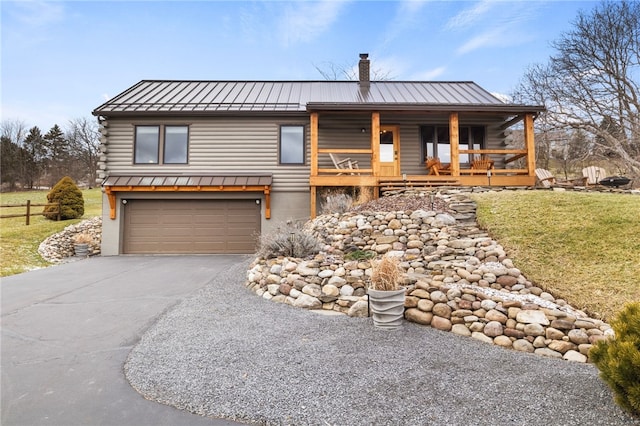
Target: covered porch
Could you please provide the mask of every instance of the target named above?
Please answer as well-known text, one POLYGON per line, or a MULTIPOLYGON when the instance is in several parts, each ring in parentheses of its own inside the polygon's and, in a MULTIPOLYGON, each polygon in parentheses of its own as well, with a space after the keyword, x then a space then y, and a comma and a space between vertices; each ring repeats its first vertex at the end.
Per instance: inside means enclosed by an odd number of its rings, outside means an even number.
MULTIPOLYGON (((534 120, 538 111, 516 111, 502 110, 475 112, 463 111, 438 111, 438 121, 447 123, 443 126, 407 124, 402 121, 407 114, 417 117, 418 123, 426 116, 424 111, 368 111, 363 116, 361 110, 358 118, 364 118, 361 134, 351 137, 361 143, 334 143, 336 131, 324 130, 322 123, 330 125, 336 117, 334 110, 310 110, 310 164, 311 216, 315 217, 317 210, 318 191, 324 187, 373 187, 377 189, 397 189, 409 187, 466 186, 531 186, 535 184, 534 120), (517 149, 507 142, 511 127, 522 122, 523 141, 517 149), (468 123, 480 123, 486 113, 488 126, 468 123), (438 160, 438 166, 434 168, 430 160, 438 160), (446 143, 438 144, 438 137, 444 140, 446 134, 446 143), (478 133, 477 140, 473 141, 473 132, 478 133), (461 114, 464 118, 461 124, 461 114)), ((355 111, 345 111, 342 115, 355 114, 355 111)))

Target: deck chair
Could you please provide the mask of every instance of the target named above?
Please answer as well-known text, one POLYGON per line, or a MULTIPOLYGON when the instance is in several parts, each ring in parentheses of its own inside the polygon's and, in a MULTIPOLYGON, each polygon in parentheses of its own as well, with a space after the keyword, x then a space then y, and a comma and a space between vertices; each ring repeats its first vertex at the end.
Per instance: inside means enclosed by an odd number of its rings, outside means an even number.
POLYGON ((441 163, 438 157, 427 157, 425 165, 428 171, 428 175, 437 175, 435 176, 444 175, 451 175, 450 166, 446 166, 441 163))
POLYGON ((582 178, 574 180, 564 181, 558 180, 549 170, 538 168, 535 172, 537 179, 541 186, 545 188, 549 188, 553 186, 568 186, 579 185, 583 182, 582 178))
POLYGON ((471 166, 471 171, 472 169, 471 175, 478 173, 484 174, 488 171, 493 169, 494 162, 490 159, 486 157, 483 157, 478 159, 473 160, 471 166))
POLYGON ((607 176, 605 169, 597 166, 590 166, 582 169, 582 174, 586 181, 586 185, 595 185, 599 184, 600 180, 607 176))
MULTIPOLYGON (((329 155, 336 169, 354 170, 359 168, 357 160, 353 160, 350 158, 346 158, 340 159, 340 157, 335 154, 331 153, 329 155)), ((352 175, 357 173, 351 172, 352 175)), ((339 176, 343 173, 338 173, 339 176)))

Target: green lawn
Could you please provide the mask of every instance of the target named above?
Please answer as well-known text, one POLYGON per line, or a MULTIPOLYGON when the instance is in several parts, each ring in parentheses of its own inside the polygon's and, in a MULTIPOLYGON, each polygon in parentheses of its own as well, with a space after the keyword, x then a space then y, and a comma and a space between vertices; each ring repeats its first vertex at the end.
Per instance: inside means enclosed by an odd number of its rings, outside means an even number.
MULTIPOLYGON (((51 264, 40 257, 37 250, 40 243, 49 236, 62 230, 67 226, 101 214, 101 189, 82 190, 85 206, 85 213, 82 219, 68 220, 57 222, 46 219, 42 216, 31 216, 29 227, 25 223, 25 217, 0 219, 0 276, 6 276, 48 266, 51 264)), ((23 192, 0 193, 0 204, 20 204, 30 200, 34 204, 43 204, 47 202, 46 197, 48 191, 29 191, 23 192)), ((0 215, 26 213, 26 208, 0 208, 0 215)), ((32 207, 32 212, 41 212, 44 207, 32 207)))
POLYGON ((544 289, 595 316, 610 319, 626 302, 640 301, 640 196, 625 194, 539 191, 504 191, 473 196, 478 203, 478 220, 505 249, 516 265, 528 278, 544 289))

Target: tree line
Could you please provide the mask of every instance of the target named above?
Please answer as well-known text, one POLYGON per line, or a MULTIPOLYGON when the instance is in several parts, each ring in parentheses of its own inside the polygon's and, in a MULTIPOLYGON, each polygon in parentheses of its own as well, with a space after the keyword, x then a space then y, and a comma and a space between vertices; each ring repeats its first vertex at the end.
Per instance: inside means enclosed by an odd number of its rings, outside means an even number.
POLYGON ((44 134, 39 127, 35 126, 28 129, 26 124, 19 120, 6 120, 1 123, 0 136, 0 178, 3 190, 50 188, 64 176, 69 176, 82 186, 95 186, 99 151, 99 136, 97 120, 79 117, 70 121, 64 129, 56 124, 44 134))

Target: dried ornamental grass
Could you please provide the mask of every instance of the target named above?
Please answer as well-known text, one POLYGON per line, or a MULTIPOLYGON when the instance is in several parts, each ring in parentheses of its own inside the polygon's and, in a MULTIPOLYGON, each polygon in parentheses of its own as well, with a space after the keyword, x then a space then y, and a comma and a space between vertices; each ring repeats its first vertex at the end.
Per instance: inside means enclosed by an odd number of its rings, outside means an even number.
POLYGON ((338 192, 334 192, 327 195, 321 209, 323 214, 344 213, 350 210, 353 204, 353 198, 349 195, 345 193, 338 192))
POLYGON ((375 199, 374 198, 374 188, 372 187, 368 187, 362 186, 358 188, 357 196, 356 200, 354 204, 357 205, 363 205, 370 202, 375 199))
POLYGON ((398 284, 402 276, 403 272, 399 264, 401 258, 392 256, 385 255, 382 259, 373 263, 372 270, 371 283, 370 287, 375 290, 388 291, 398 290, 399 288, 398 284))
POLYGON ((298 258, 303 258, 317 254, 321 247, 321 243, 312 235, 305 231, 302 224, 295 222, 287 222, 281 224, 271 231, 260 235, 259 238, 259 247, 257 255, 265 259, 274 258, 280 256, 284 256, 298 258))
POLYGON ((76 234, 73 238, 73 242, 77 244, 90 244, 94 241, 91 235, 83 232, 83 233, 76 234))

